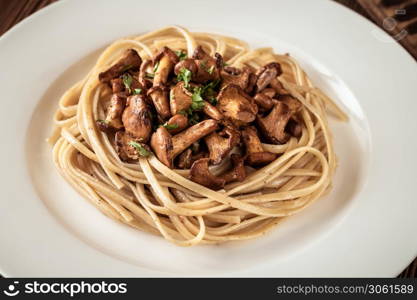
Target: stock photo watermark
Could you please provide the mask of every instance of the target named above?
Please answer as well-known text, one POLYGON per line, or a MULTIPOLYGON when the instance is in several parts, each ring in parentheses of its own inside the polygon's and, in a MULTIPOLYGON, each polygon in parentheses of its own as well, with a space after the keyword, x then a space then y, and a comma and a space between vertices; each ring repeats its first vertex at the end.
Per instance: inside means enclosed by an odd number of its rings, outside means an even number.
MULTIPOLYGON (((390 43, 404 39, 408 34, 407 30, 403 29, 399 31, 398 25, 398 21, 393 17, 388 17, 383 20, 382 25, 382 26, 389 35, 391 37, 388 37, 377 30, 373 30, 372 33, 377 39, 385 43, 390 43)), ((407 11, 404 9, 396 9, 395 12, 395 16, 406 15, 407 11)))

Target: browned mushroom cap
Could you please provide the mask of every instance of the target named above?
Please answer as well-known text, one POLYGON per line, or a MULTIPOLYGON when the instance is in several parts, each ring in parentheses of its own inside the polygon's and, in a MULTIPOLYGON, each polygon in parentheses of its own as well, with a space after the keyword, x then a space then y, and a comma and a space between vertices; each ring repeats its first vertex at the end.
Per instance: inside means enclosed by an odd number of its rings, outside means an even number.
POLYGON ((209 150, 210 155, 209 156, 211 163, 215 164, 219 164, 230 152, 240 141, 240 133, 235 129, 231 127, 226 127, 220 133, 214 132, 207 136, 204 139, 209 150))
POLYGON ((164 164, 170 168, 173 168, 173 162, 172 151, 173 149, 172 138, 168 131, 167 131, 165 127, 159 127, 153 134, 151 138, 150 144, 152 149, 159 160, 164 164))
POLYGON ((212 57, 204 51, 202 47, 198 46, 195 50, 192 57, 194 59, 197 66, 197 73, 193 77, 193 81, 199 83, 205 83, 209 81, 213 81, 220 78, 220 74, 216 59, 212 57))
POLYGON ((219 121, 223 119, 224 117, 217 108, 206 101, 204 101, 203 111, 206 115, 215 120, 219 121))
POLYGON ((147 73, 151 73, 152 71, 152 61, 150 60, 145 60, 141 65, 139 72, 138 80, 141 85, 147 89, 148 89, 152 86, 152 82, 147 78, 147 73))
POLYGON ((255 118, 258 111, 258 108, 253 99, 246 94, 238 85, 230 84, 221 90, 217 98, 218 102, 217 107, 222 114, 226 117, 231 119, 237 126, 252 122, 255 118))
POLYGON ((278 144, 287 142, 290 136, 285 130, 286 125, 291 117, 292 113, 288 106, 284 103, 280 101, 276 101, 273 108, 269 114, 265 117, 257 117, 257 123, 263 135, 267 141, 271 143, 278 144))
POLYGON ((274 104, 272 98, 268 96, 264 93, 257 93, 254 98, 255 102, 262 111, 266 111, 270 110, 273 106, 274 104))
POLYGON ((126 107, 123 113, 122 120, 126 131, 134 137, 141 142, 147 142, 151 134, 152 130, 152 125, 151 114, 149 106, 147 105, 145 97, 141 95, 133 95, 128 98, 126 107))
POLYGON ((176 135, 172 138, 173 146, 173 150, 172 154, 174 158, 175 157, 195 142, 209 134, 215 131, 218 127, 218 122, 212 119, 208 119, 201 122, 188 128, 180 133, 176 135))
POLYGON ((151 153, 150 152, 149 146, 145 144, 141 143, 137 139, 133 137, 128 133, 124 131, 117 131, 115 137, 115 147, 118 154, 120 158, 124 161, 134 161, 139 159, 140 154, 137 149, 133 146, 132 145, 132 141, 141 147, 142 147, 143 151, 151 153))
POLYGON ((115 78, 115 79, 110 80, 113 93, 120 93, 124 91, 125 87, 124 88, 123 80, 120 78, 115 78))
POLYGON ((279 98, 279 101, 286 104, 288 107, 292 115, 296 113, 301 109, 302 105, 300 102, 291 96, 289 95, 284 95, 279 98))
POLYGON ((256 88, 257 92, 261 91, 269 85, 273 79, 282 74, 282 72, 280 64, 275 62, 273 62, 266 65, 258 71, 257 76, 258 74, 258 76, 256 84, 256 88))
POLYGON ((142 62, 142 60, 138 53, 133 49, 129 49, 124 52, 123 56, 119 59, 117 63, 116 63, 107 70, 99 74, 99 78, 100 82, 104 83, 108 83, 112 79, 118 77, 128 70, 134 68, 139 68, 142 62))
POLYGON ((231 156, 231 160, 233 165, 232 169, 221 175, 219 177, 223 179, 228 183, 237 181, 241 182, 245 179, 246 175, 246 171, 244 165, 244 158, 237 154, 232 154, 231 156))
POLYGON ((276 154, 265 151, 262 146, 261 142, 258 136, 256 128, 252 126, 248 126, 242 131, 242 135, 243 139, 246 149, 246 161, 249 165, 254 166, 261 166, 269 163, 276 159, 276 154))
POLYGON ((153 86, 165 85, 167 81, 169 75, 172 71, 175 65, 179 60, 177 55, 168 47, 164 47, 159 54, 158 53, 154 60, 154 65, 156 68, 153 81, 153 86))
POLYGON ((181 71, 182 69, 186 69, 190 71, 192 75, 197 73, 198 68, 196 63, 194 59, 187 58, 187 59, 181 61, 176 64, 174 70, 174 72, 177 76, 181 71))
POLYGON ((167 129, 169 133, 174 134, 181 132, 183 130, 188 127, 188 120, 187 116, 181 115, 182 114, 177 114, 173 116, 166 122, 165 126, 167 129))
POLYGON ((209 158, 203 158, 194 162, 191 168, 190 173, 190 179, 195 182, 211 189, 216 190, 224 187, 226 180, 215 176, 209 171, 209 158))
POLYGON ((172 114, 174 115, 180 112, 181 111, 186 110, 191 106, 192 102, 192 93, 186 89, 184 85, 185 83, 181 81, 176 84, 170 91, 170 109, 172 114))
POLYGON ((155 108, 158 113, 162 119, 166 120, 167 119, 171 116, 171 111, 170 111, 168 95, 168 90, 166 87, 162 86, 155 86, 148 90, 147 95, 151 98, 155 108))
POLYGON ((239 86, 243 90, 245 90, 248 86, 250 76, 252 73, 250 69, 248 68, 243 68, 243 70, 241 70, 237 68, 226 66, 221 72, 222 83, 221 87, 225 87, 229 84, 234 84, 239 86))
POLYGON ((250 73, 247 86, 245 90, 246 93, 251 94, 252 94, 253 91, 255 87, 258 77, 255 73, 250 73))

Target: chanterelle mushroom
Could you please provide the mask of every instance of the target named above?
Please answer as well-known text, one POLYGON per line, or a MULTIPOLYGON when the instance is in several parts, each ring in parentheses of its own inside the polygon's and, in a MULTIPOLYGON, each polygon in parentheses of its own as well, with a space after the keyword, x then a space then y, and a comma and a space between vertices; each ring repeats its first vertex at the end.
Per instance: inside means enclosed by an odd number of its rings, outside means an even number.
POLYGON ((244 165, 244 159, 238 154, 232 154, 231 156, 231 160, 233 165, 232 169, 221 175, 219 177, 225 180, 226 184, 227 183, 238 181, 240 182, 244 180, 246 176, 246 171, 244 165))
POLYGON ((234 84, 239 86, 243 90, 244 90, 248 87, 249 81, 250 76, 252 73, 250 69, 246 67, 242 70, 232 67, 226 66, 221 72, 222 83, 221 87, 225 87, 229 84, 234 84))
POLYGON ((258 108, 253 99, 246 94, 238 85, 230 84, 223 88, 217 97, 218 101, 217 107, 219 110, 225 117, 230 118, 233 123, 238 126, 246 124, 251 122, 255 120, 258 108))
POLYGON ((115 142, 116 150, 120 158, 124 161, 133 161, 138 160, 140 156, 147 156, 151 153, 149 147, 133 137, 128 133, 124 131, 117 131, 115 137, 115 142))
POLYGON ((194 59, 197 66, 197 73, 193 77, 193 81, 199 83, 203 83, 216 80, 220 78, 220 74, 219 69, 217 65, 217 60, 205 52, 201 46, 198 46, 195 50, 192 57, 194 59))
POLYGON ((126 107, 123 113, 122 120, 126 131, 133 136, 138 140, 142 142, 147 142, 151 134, 152 130, 152 124, 150 108, 148 106, 145 98, 141 95, 133 95, 128 98, 127 101, 126 107))
POLYGON ((267 141, 276 144, 283 143, 287 142, 290 136, 285 130, 288 122, 292 116, 294 114, 298 111, 301 105, 297 100, 289 96, 281 101, 274 101, 274 106, 270 113, 265 117, 257 117, 257 123, 267 141))
POLYGON ((155 86, 150 89, 149 89, 147 93, 150 98, 151 98, 153 103, 156 110, 163 120, 164 120, 168 119, 171 115, 168 96, 168 90, 166 87, 162 86, 155 86))
POLYGON ((173 163, 173 159, 190 146, 195 142, 216 130, 218 126, 217 121, 209 119, 210 120, 205 120, 195 125, 190 127, 178 134, 172 137, 170 135, 165 127, 159 127, 157 131, 152 135, 151 142, 151 146, 159 160, 166 165, 172 169, 173 163), (164 147, 164 143, 168 145, 164 147))
POLYGON ((191 106, 192 102, 192 93, 185 88, 185 83, 181 81, 171 88, 170 93, 170 109, 172 114, 176 114, 182 111, 187 109, 191 106))
POLYGON ((203 158, 194 162, 190 170, 190 179, 195 182, 212 189, 217 190, 224 187, 226 180, 222 178, 217 177, 212 174, 209 169, 209 158, 203 158))
POLYGON ((256 87, 257 92, 260 92, 270 84, 272 80, 276 79, 276 77, 282 74, 282 72, 280 64, 275 62, 273 62, 266 65, 262 68, 261 68, 257 74, 257 78, 256 87))
POLYGON ((123 128, 123 124, 121 119, 123 111, 125 107, 126 100, 124 98, 117 94, 113 94, 111 98, 109 107, 107 113, 106 119, 103 121, 97 121, 98 127, 99 125, 100 130, 105 131, 105 132, 110 130, 111 129, 119 129, 123 128))
POLYGON ((128 70, 130 69, 139 68, 142 62, 142 60, 138 53, 133 49, 129 49, 124 52, 122 57, 118 61, 118 62, 113 65, 107 70, 99 74, 99 78, 100 82, 104 83, 108 83, 112 79, 118 77, 128 70))
POLYGON ((191 73, 191 77, 192 79, 193 75, 197 74, 198 69, 197 64, 196 64, 194 59, 188 58, 186 59, 181 61, 176 64, 174 70, 175 75, 178 75, 181 71, 185 69, 190 71, 191 73))
POLYGON ((164 126, 171 134, 175 134, 180 132, 186 128, 188 127, 188 120, 187 116, 180 114, 176 114, 169 119, 164 126))
POLYGON ((255 95, 254 99, 256 104, 257 104, 261 111, 266 111, 270 110, 273 106, 274 104, 271 96, 270 98, 267 94, 263 93, 259 93, 255 95))
POLYGON ((261 166, 267 164, 271 162, 276 159, 276 154, 269 152, 265 151, 262 146, 261 142, 258 136, 257 131, 254 126, 250 126, 245 128, 242 132, 242 136, 246 149, 246 161, 249 165, 254 166, 261 166))
POLYGON ((167 84, 168 75, 172 72, 175 65, 179 60, 177 55, 168 47, 164 47, 160 53, 156 56, 154 60, 155 72, 153 82, 153 86, 158 86, 167 84))
POLYGON ((219 164, 230 152, 240 141, 240 135, 239 131, 231 127, 226 127, 220 132, 214 132, 207 136, 204 139, 209 150, 210 155, 209 156, 211 164, 219 164))

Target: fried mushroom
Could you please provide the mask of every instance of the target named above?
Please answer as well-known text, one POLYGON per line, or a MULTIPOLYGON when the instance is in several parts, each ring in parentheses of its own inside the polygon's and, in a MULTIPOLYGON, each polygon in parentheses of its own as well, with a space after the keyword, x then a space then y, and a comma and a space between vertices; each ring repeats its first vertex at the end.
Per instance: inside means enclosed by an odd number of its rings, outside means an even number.
POLYGON ((245 128, 242 132, 242 136, 246 149, 246 157, 245 161, 250 165, 256 167, 265 165, 271 162, 276 159, 276 154, 269 152, 265 151, 263 148, 257 132, 256 127, 250 126, 245 128))
POLYGON ((226 180, 222 178, 217 177, 212 174, 209 169, 209 158, 203 158, 194 162, 191 167, 190 172, 189 179, 199 184, 214 190, 217 190, 223 188, 226 182, 226 180))
POLYGON ((235 125, 240 126, 251 122, 255 120, 258 108, 253 99, 246 94, 238 85, 230 84, 221 90, 217 98, 218 102, 217 106, 216 106, 223 115, 231 120, 235 125))
POLYGON ((150 152, 149 146, 145 144, 140 142, 139 140, 132 136, 128 133, 124 131, 118 131, 115 135, 115 147, 118 154, 122 161, 129 162, 138 160, 141 155, 147 156, 150 152))
POLYGON ((219 164, 230 152, 240 141, 240 135, 239 131, 234 128, 230 127, 226 127, 220 132, 214 132, 204 138, 206 144, 209 151, 209 156, 211 164, 219 164))
POLYGON ((259 92, 261 91, 269 85, 273 79, 276 79, 276 77, 282 74, 282 70, 280 64, 275 62, 272 62, 266 65, 257 72, 256 91, 259 92))
POLYGON ((152 100, 154 106, 156 110, 160 117, 164 120, 168 119, 171 115, 170 107, 169 103, 168 94, 168 90, 166 87, 162 86, 155 86, 148 90, 147 94, 152 100))
POLYGON ((152 131, 152 127, 151 112, 149 106, 147 105, 145 97, 141 95, 133 95, 128 98, 127 101, 126 107, 123 113, 122 118, 123 123, 125 130, 139 141, 142 142, 146 142, 148 141, 152 131))
POLYGON ((181 111, 187 110, 191 105, 192 103, 192 93, 185 88, 185 83, 181 81, 182 82, 178 82, 175 86, 171 88, 170 93, 170 110, 173 115, 177 114, 181 111))
POLYGON ((218 177, 225 180, 226 183, 236 182, 234 181, 242 182, 246 177, 246 171, 244 165, 244 159, 241 155, 237 154, 232 154, 230 158, 231 158, 232 164, 232 169, 223 174, 219 176, 218 177))
POLYGON ((103 83, 109 83, 111 79, 118 77, 128 70, 133 69, 138 69, 142 62, 142 60, 138 53, 133 49, 129 49, 124 52, 122 57, 113 65, 105 71, 99 74, 99 81, 103 83))
POLYGON ((154 63, 155 72, 153 80, 153 87, 167 84, 169 74, 173 71, 175 64, 177 64, 179 59, 177 55, 171 49, 167 47, 163 47, 163 48, 155 58, 154 63))

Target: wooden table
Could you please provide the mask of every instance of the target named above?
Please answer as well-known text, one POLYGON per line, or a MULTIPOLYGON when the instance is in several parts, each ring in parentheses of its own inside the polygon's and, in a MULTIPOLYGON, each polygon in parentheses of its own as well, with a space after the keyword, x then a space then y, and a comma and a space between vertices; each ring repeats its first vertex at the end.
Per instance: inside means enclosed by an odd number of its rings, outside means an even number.
MULTIPOLYGON (((0 36, 14 25, 38 10, 58 0, 0 0, 0 36)), ((352 9, 360 14, 366 18, 372 20, 365 10, 354 0, 334 0, 352 9)), ((412 277, 417 278, 417 257, 398 277, 412 277)), ((409 238, 415 238, 414 236, 409 238)))

